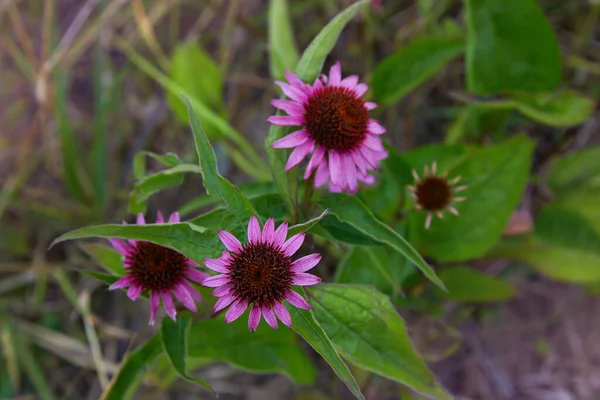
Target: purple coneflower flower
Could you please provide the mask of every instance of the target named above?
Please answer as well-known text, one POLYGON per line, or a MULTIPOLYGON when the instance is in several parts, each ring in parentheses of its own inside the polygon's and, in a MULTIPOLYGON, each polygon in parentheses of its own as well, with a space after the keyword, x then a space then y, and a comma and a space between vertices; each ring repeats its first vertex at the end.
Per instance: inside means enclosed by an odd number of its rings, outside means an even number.
POLYGON ((307 286, 314 285, 320 282, 321 278, 304 272, 316 266, 322 257, 318 254, 311 254, 293 261, 292 257, 304 242, 305 233, 299 233, 286 240, 288 226, 286 221, 275 230, 273 218, 269 218, 265 224, 262 232, 257 218, 253 216, 248 223, 248 242, 243 245, 230 232, 218 231, 219 238, 230 252, 224 251, 218 259, 204 259, 205 266, 222 274, 206 278, 202 285, 215 288, 213 295, 219 297, 214 309, 215 313, 231 305, 225 314, 225 322, 229 323, 237 319, 252 304, 248 326, 251 331, 255 331, 262 316, 271 327, 277 329, 278 325, 276 316, 287 326, 291 326, 291 316, 282 302, 286 300, 296 307, 308 310, 312 308, 301 295, 292 290, 292 285, 307 286))
MULTIPOLYGON (((111 285, 108 290, 114 290, 128 287, 127 296, 134 301, 138 299, 142 293, 149 293, 151 310, 149 324, 154 325, 156 315, 161 299, 167 314, 174 320, 176 319, 176 310, 171 293, 188 309, 195 312, 197 310, 195 301, 202 301, 202 297, 187 279, 200 284, 209 275, 196 269, 200 265, 172 249, 149 242, 130 240, 126 241, 112 238, 108 239, 113 247, 124 256, 124 267, 128 273, 111 285)), ((173 223, 180 222, 180 215, 176 212, 170 215, 168 222, 173 223)), ((137 225, 145 225, 144 215, 140 213, 137 217, 137 225)), ((158 211, 156 223, 164 223, 163 215, 158 211)))
POLYGON ((272 116, 267 120, 272 124, 284 126, 298 126, 303 128, 284 137, 273 143, 273 148, 295 148, 291 154, 286 165, 286 172, 297 165, 311 152, 312 156, 304 173, 304 179, 308 179, 316 168, 315 185, 319 187, 329 183, 330 191, 355 193, 358 188, 358 180, 370 184, 375 180, 368 172, 379 167, 379 162, 388 155, 379 136, 385 132, 385 128, 376 121, 369 118, 369 111, 377 107, 376 103, 363 101, 362 96, 369 88, 365 83, 358 83, 358 76, 354 75, 341 79, 341 63, 337 62, 332 67, 328 76, 323 76, 312 85, 304 83, 294 73, 286 72, 285 76, 289 83, 283 82, 276 82, 290 100, 272 100, 272 105, 286 112, 288 116, 272 116))

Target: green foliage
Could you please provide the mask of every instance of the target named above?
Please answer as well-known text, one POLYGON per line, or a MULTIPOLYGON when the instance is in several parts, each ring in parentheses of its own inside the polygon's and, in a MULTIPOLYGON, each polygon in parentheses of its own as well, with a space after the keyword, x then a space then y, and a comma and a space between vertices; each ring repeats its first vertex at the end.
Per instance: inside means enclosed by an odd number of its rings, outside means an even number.
POLYGON ((290 20, 288 6, 286 0, 271 0, 269 10, 269 37, 270 67, 271 77, 278 80, 283 79, 284 72, 288 71, 292 71, 298 62, 300 56, 295 42, 290 20))
POLYGON ((592 147, 592 148, 580 150, 555 159, 548 174, 548 183, 550 187, 554 191, 556 196, 562 197, 583 186, 593 186, 595 182, 597 187, 600 177, 600 164, 598 161, 600 158, 600 147, 592 147))
POLYGON ((472 269, 464 267, 454 267, 441 270, 438 275, 447 287, 448 291, 440 294, 444 297, 451 300, 467 302, 490 302, 507 300, 515 296, 516 292, 515 288, 503 280, 491 277, 487 275, 472 269))
POLYGON ((86 244, 79 244, 79 247, 103 268, 110 273, 116 276, 121 276, 125 274, 125 271, 123 261, 123 257, 120 253, 108 246, 99 244, 88 243, 86 244))
POLYGON ((561 76, 561 67, 560 52, 556 36, 536 0, 465 0, 467 29, 466 70, 468 90, 476 94, 487 95, 523 90, 530 91, 550 91, 559 87, 561 76))

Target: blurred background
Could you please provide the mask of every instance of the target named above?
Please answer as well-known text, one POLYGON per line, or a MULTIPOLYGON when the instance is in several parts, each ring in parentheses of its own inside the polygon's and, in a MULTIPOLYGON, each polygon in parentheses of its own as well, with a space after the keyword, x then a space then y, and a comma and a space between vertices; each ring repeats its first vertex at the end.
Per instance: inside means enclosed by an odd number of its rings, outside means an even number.
MULTIPOLYGON (((185 160, 195 160, 184 107, 164 86, 174 83, 187 88, 215 113, 227 119, 253 147, 258 157, 264 157, 264 140, 269 127, 265 119, 275 112, 269 103, 277 94, 269 72, 268 0, 1 0, 0 5, 0 339, 0 399, 98 399, 133 337, 146 337, 154 330, 147 326, 147 303, 133 303, 73 269, 96 268, 76 244, 61 244, 47 251, 49 242, 61 233, 86 225, 130 220, 134 212, 181 211, 186 218, 206 210, 198 178, 186 176, 181 185, 160 192, 144 204, 132 193, 136 178, 159 167, 136 156, 140 151, 173 152, 185 160)), ((599 273, 580 285, 553 279, 522 262, 497 258, 477 260, 473 265, 492 276, 504 275, 515 290, 505 301, 431 301, 421 284, 406 287, 412 301, 399 308, 416 346, 444 386, 459 398, 488 399, 600 400, 600 329, 596 317, 600 306, 599 273)), ((389 142, 401 152, 426 144, 488 143, 508 132, 526 132, 536 143, 531 182, 505 231, 506 238, 530 233, 538 207, 550 196, 538 179, 549 168, 554 157, 599 145, 600 48, 599 3, 589 0, 539 0, 556 35, 562 55, 562 87, 573 89, 594 102, 589 114, 566 126, 551 126, 515 113, 472 115, 468 109, 477 96, 465 92, 464 56, 452 57, 439 71, 396 101, 388 101, 375 115, 387 128, 389 142)), ((422 35, 460 36, 464 30, 464 6, 460 0, 377 0, 348 25, 325 66, 341 59, 344 75, 358 74, 369 83, 379 62, 422 35)), ((221 399, 340 399, 352 397, 326 364, 314 357, 319 373, 313 387, 297 387, 285 376, 245 373, 220 362, 205 368, 204 375, 218 386, 221 399)), ((301 52, 326 23, 352 1, 340 0, 288 1, 295 39, 301 52)), ((221 173, 237 184, 269 178, 267 170, 245 165, 236 141, 209 123, 204 124, 215 146, 221 173)), ((193 385, 153 370, 145 377, 135 399, 212 398, 193 385)), ((367 399, 416 399, 391 382, 356 369, 355 373, 367 399)), ((600 254, 564 256, 566 270, 586 261, 600 270, 600 254)), ((591 157, 589 162, 600 173, 598 157, 591 157)))

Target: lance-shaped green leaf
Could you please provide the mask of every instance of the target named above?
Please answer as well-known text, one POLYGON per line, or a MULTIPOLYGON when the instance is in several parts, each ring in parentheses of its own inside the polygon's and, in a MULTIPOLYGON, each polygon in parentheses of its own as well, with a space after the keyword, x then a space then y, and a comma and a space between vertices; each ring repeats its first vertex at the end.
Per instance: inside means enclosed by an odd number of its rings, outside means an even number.
POLYGON ((105 245, 90 243, 86 243, 84 244, 79 244, 80 248, 99 264, 102 268, 116 276, 122 276, 125 272, 123 264, 123 256, 111 247, 105 245))
POLYGON ((269 8, 269 43, 270 65, 271 77, 275 79, 282 79, 285 71, 291 71, 297 65, 299 58, 299 53, 294 38, 290 20, 287 2, 286 0, 271 0, 269 8))
POLYGON ((319 201, 322 206, 330 208, 332 214, 336 215, 340 221, 347 224, 378 243, 388 246, 401 254, 416 265, 425 275, 427 278, 440 287, 444 288, 443 284, 434 271, 423 259, 419 253, 401 236, 387 225, 377 219, 358 198, 344 194, 334 194, 333 193, 324 197, 319 201))
POLYGON ((327 214, 330 210, 326 209, 318 216, 310 220, 303 223, 297 224, 289 227, 288 232, 288 237, 299 233, 308 231, 321 221, 327 214))
POLYGON ((439 277, 445 284, 448 290, 447 292, 441 294, 442 297, 452 300, 468 302, 490 302, 506 300, 516 296, 517 292, 513 286, 501 279, 489 276, 481 272, 465 267, 453 267, 444 269, 439 272, 439 277))
POLYGON ((556 196, 562 197, 583 186, 591 185, 593 181, 597 181, 600 177, 600 146, 596 146, 578 151, 556 158, 553 162, 548 175, 548 183, 555 192, 556 196))
POLYGON ((314 315, 337 348, 346 359, 359 367, 406 385, 423 394, 436 399, 451 399, 452 397, 447 394, 412 347, 403 320, 398 314, 388 297, 369 286, 355 285, 320 284, 308 289, 309 298, 314 308, 314 315))

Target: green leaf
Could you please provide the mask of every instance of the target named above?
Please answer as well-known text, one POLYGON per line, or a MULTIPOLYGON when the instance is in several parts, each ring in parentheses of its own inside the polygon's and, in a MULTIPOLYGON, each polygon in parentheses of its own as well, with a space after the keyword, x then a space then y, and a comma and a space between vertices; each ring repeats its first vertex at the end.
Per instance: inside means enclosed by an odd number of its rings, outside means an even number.
POLYGON ((463 267, 453 267, 441 270, 438 275, 447 287, 448 292, 440 294, 446 298, 452 300, 468 302, 490 302, 507 300, 517 295, 515 288, 503 280, 495 278, 469 268, 463 267))
POLYGON ((425 395, 438 399, 450 399, 453 398, 446 393, 412 347, 404 323, 387 296, 380 293, 372 287, 361 285, 320 284, 308 289, 315 316, 343 356, 357 366, 408 386, 425 395))
MULTIPOLYGON (((82 273, 82 274, 90 276, 110 286, 111 285, 116 282, 119 278, 119 276, 111 275, 112 274, 107 274, 95 271, 87 270, 83 269, 85 270, 78 270, 78 272, 82 273)), ((144 294, 140 296, 147 298, 148 296, 144 294)))
POLYGON ((585 185, 590 184, 592 180, 600 179, 600 147, 593 147, 578 151, 556 158, 553 163, 548 174, 548 183, 555 192, 557 196, 562 196, 585 185))
POLYGON ((331 209, 331 213, 337 216, 339 220, 348 224, 366 236, 381 244, 389 246, 412 262, 424 273, 427 278, 440 287, 444 288, 443 284, 436 275, 433 269, 426 263, 418 252, 402 237, 387 225, 376 219, 373 215, 358 198, 343 194, 330 194, 320 200, 321 205, 331 209))
POLYGON ((332 368, 338 377, 345 383, 348 388, 358 399, 365 400, 360 388, 348 367, 340 356, 331 340, 323 328, 315 318, 313 312, 297 308, 289 304, 285 304, 293 320, 292 328, 298 334, 316 351, 320 354, 323 358, 332 368))
POLYGON ((425 230, 425 213, 415 212, 409 218, 411 243, 423 254, 444 262, 465 260, 481 256, 499 240, 514 209, 518 205, 528 177, 533 147, 533 142, 525 136, 520 135, 497 145, 474 152, 468 159, 457 166, 450 172, 449 179, 462 174, 463 179, 461 182, 469 185, 467 190, 460 192, 460 196, 467 197, 465 202, 455 203, 455 207, 460 213, 459 217, 446 212, 444 219, 433 221, 429 230, 425 230))
POLYGON ((312 228, 322 220, 326 216, 329 211, 330 210, 326 209, 318 216, 314 218, 303 223, 297 224, 289 227, 288 232, 288 236, 294 235, 299 233, 306 232, 312 228))
POLYGON ((370 237, 346 222, 341 221, 335 216, 330 213, 330 214, 324 217, 320 224, 314 227, 313 232, 314 233, 330 240, 335 240, 354 245, 376 246, 380 243, 370 237))
POLYGON ((282 80, 284 72, 293 70, 299 59, 299 53, 294 38, 286 0, 271 0, 269 10, 269 39, 270 61, 270 70, 272 79, 282 80))
POLYGON ((537 237, 550 244, 578 250, 596 252, 600 255, 600 232, 595 229, 578 211, 568 209, 558 205, 550 205, 545 207, 535 220, 535 227, 534 232, 537 237))
POLYGON ((528 91, 551 91, 559 86, 561 78, 561 66, 560 51, 554 31, 535 0, 465 0, 466 8, 467 34, 466 66, 468 90, 476 94, 487 95, 519 90, 528 91))
POLYGON ((188 106, 189 120, 193 133, 197 152, 200 164, 204 185, 208 194, 222 198, 227 203, 241 225, 247 224, 251 216, 257 215, 247 198, 230 182, 219 174, 217 167, 216 157, 207 136, 202 128, 200 121, 194 110, 189 102, 187 102, 188 106))
POLYGON ((384 59, 378 64, 373 73, 372 87, 376 98, 383 104, 391 104, 398 101, 434 75, 449 62, 461 54, 464 49, 464 39, 452 37, 421 37, 415 39, 408 44, 384 59))
POLYGON ((476 103, 468 103, 465 107, 461 108, 456 117, 448 127, 448 133, 445 142, 446 145, 455 145, 463 143, 467 143, 481 137, 485 133, 490 134, 494 137, 504 137, 506 130, 506 123, 510 110, 505 110, 481 107, 476 103))
POLYGON ((372 210, 376 217, 385 222, 391 222, 395 220, 401 205, 404 201, 405 185, 410 183, 410 169, 404 160, 401 159, 402 164, 398 165, 394 165, 394 161, 399 161, 388 158, 381 163, 380 173, 377 183, 363 188, 358 192, 358 196, 369 209, 372 210))
POLYGON ((278 330, 273 330, 263 321, 255 332, 250 332, 247 325, 248 312, 230 324, 225 323, 222 316, 214 319, 194 322, 191 327, 188 342, 188 354, 190 358, 206 358, 226 362, 239 369, 261 373, 281 373, 286 375, 296 383, 302 385, 312 385, 316 376, 316 371, 310 359, 299 345, 297 337, 292 330, 284 326, 280 326, 278 330))
POLYGON ((111 247, 99 244, 85 243, 87 244, 79 244, 79 247, 93 259, 103 268, 114 275, 119 277, 125 274, 125 272, 122 255, 111 247))
POLYGON ((97 237, 144 240, 171 248, 196 261, 200 261, 204 258, 215 256, 219 251, 218 237, 214 232, 206 230, 206 228, 184 222, 182 223, 171 223, 136 225, 124 225, 110 224, 86 227, 74 230, 59 236, 50 244, 50 248, 58 243, 68 240, 97 237))
MULTIPOLYGON (((163 165, 167 167, 175 167, 184 163, 177 154, 169 152, 162 155, 147 151, 141 151, 136 156, 141 154, 146 155, 152 158, 163 165)), ((185 117, 187 118, 187 113, 185 117)))
POLYGON ((137 387, 143 377, 143 375, 150 367, 155 358, 162 354, 161 340, 159 336, 155 335, 129 355, 122 363, 118 372, 113 378, 101 397, 102 400, 125 400, 133 398, 137 387))
POLYGON ((163 348, 169 359, 172 365, 181 377, 191 382, 197 383, 206 389, 212 391, 211 385, 203 379, 189 376, 187 372, 186 362, 188 334, 190 325, 190 318, 186 315, 182 316, 180 315, 175 322, 168 318, 163 318, 161 328, 161 335, 163 348))

